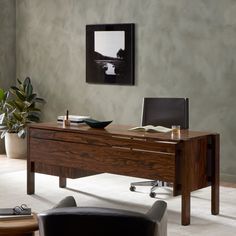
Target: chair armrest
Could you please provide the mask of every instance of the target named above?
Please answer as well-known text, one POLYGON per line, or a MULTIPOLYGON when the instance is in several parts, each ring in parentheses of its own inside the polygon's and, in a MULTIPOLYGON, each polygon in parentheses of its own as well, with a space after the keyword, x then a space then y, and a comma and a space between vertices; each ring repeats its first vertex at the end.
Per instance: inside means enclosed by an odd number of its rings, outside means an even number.
POLYGON ((167 203, 163 201, 156 201, 153 205, 151 209, 146 213, 147 217, 153 220, 154 221, 158 221, 160 222, 164 215, 166 211, 167 207, 167 203))
POLYGON ((73 196, 68 196, 66 197, 60 201, 57 205, 56 205, 51 209, 59 208, 72 207, 76 207, 77 205, 75 200, 73 196))
POLYGON ((153 205, 151 209, 146 213, 146 215, 148 218, 156 223, 155 232, 155 236, 167 236, 167 203, 163 201, 156 201, 153 205))

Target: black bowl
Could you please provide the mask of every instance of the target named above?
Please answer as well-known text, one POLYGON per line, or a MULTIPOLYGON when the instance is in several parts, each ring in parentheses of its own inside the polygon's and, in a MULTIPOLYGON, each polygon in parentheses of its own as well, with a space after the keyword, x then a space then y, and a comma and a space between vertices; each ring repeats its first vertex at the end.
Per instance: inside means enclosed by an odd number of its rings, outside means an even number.
POLYGON ((112 120, 110 121, 100 121, 92 119, 85 119, 84 122, 92 128, 104 128, 112 122, 112 120))

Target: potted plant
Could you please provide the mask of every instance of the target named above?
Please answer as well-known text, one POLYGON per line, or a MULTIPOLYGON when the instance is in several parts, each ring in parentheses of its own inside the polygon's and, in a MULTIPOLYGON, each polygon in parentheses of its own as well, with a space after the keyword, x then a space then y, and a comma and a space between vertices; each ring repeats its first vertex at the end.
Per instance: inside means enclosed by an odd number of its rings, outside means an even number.
POLYGON ((38 97, 36 93, 33 92, 33 87, 31 81, 32 80, 28 77, 22 82, 17 78, 18 86, 12 86, 9 90, 5 91, 2 89, 0 89, 0 115, 1 113, 0 121, 2 133, 1 134, 1 138, 5 138, 5 147, 7 156, 13 158, 22 158, 26 156, 26 128, 28 123, 39 122, 40 118, 41 110, 37 107, 37 103, 45 103, 44 99, 38 97))

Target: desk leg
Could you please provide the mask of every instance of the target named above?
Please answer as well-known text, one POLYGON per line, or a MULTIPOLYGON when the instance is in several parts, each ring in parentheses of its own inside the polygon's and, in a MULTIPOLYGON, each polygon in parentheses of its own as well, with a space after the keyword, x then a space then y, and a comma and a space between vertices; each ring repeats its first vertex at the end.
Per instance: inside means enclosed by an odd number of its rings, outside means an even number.
POLYGON ((181 221, 182 225, 189 225, 190 223, 190 212, 191 190, 190 186, 191 184, 191 176, 192 178, 191 170, 191 162, 192 158, 191 147, 191 141, 185 141, 183 144, 182 163, 182 188, 182 199, 181 197, 182 202, 181 217, 181 221))
POLYGON ((34 162, 32 162, 28 161, 27 164, 27 194, 29 194, 30 195, 35 193, 35 177, 34 166, 34 162))
POLYGON ((212 136, 212 147, 213 151, 212 162, 212 174, 211 199, 211 212, 214 216, 215 215, 219 214, 219 165, 221 164, 219 164, 220 140, 219 134, 215 134, 217 135, 212 136))
POLYGON ((65 188, 66 186, 66 178, 64 177, 59 177, 59 187, 61 188, 65 188))
POLYGON ((182 194, 182 210, 181 221, 182 225, 189 225, 190 223, 190 196, 191 198, 190 192, 188 193, 182 194))

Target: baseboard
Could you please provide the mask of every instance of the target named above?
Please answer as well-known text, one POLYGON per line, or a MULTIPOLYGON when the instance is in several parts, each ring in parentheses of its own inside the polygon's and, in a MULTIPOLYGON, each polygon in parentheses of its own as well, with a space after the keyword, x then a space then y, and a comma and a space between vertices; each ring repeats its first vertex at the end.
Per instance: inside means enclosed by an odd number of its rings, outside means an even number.
POLYGON ((233 175, 221 173, 220 176, 220 180, 224 182, 236 183, 236 175, 233 175))

